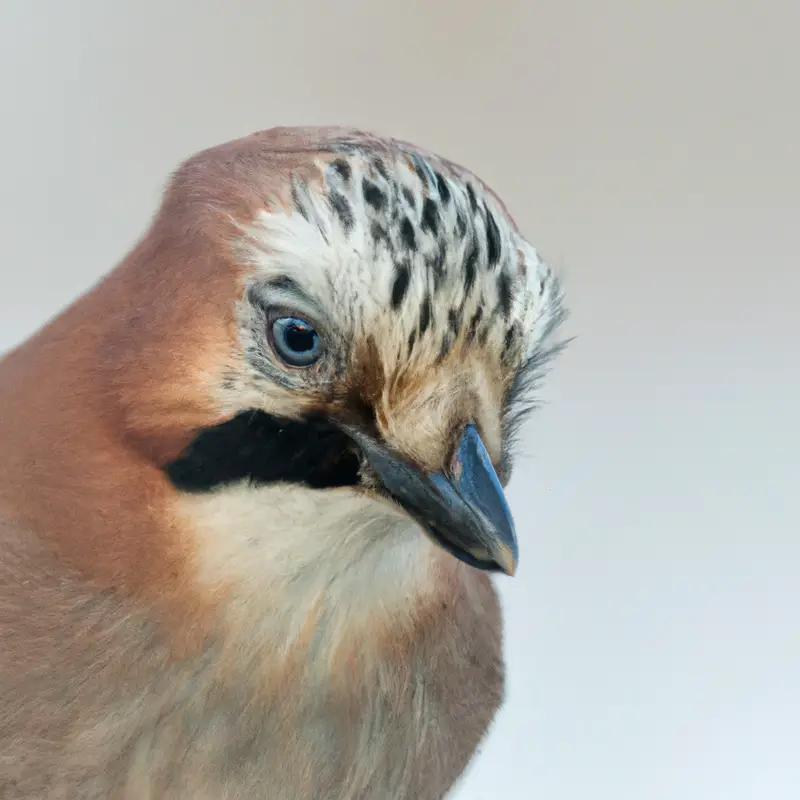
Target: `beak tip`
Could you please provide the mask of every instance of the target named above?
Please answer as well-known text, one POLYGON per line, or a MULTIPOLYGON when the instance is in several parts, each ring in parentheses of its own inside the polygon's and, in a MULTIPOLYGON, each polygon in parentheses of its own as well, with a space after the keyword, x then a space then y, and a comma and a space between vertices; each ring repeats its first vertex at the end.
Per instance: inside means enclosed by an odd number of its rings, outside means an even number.
POLYGON ((505 545, 498 548, 494 558, 495 562, 501 571, 506 575, 510 577, 514 577, 517 571, 518 563, 518 558, 511 548, 505 545))

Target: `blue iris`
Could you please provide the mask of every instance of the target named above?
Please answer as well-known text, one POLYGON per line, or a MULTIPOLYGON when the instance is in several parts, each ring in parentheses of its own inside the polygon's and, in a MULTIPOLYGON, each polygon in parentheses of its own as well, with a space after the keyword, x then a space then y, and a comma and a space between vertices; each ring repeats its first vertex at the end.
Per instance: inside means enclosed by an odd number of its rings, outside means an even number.
POLYGON ((283 317, 274 320, 272 324, 272 333, 275 350, 283 361, 289 365, 299 367, 309 366, 317 361, 323 351, 320 337, 316 330, 307 322, 297 317, 283 317))

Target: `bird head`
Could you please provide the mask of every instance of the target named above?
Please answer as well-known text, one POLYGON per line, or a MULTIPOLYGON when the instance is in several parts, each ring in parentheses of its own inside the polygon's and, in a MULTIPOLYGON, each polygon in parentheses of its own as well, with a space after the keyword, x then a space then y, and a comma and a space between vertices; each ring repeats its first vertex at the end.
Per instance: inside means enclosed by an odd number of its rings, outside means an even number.
MULTIPOLYGON (((548 339, 563 315, 557 277, 518 232, 502 204, 480 180, 455 165, 402 143, 341 133, 310 150, 272 153, 281 168, 272 192, 246 214, 229 203, 207 203, 225 224, 230 255, 240 267, 227 352, 208 386, 226 418, 218 424, 204 427, 164 469, 178 490, 191 493, 211 492, 237 483, 293 485, 308 496, 294 514, 294 523, 302 525, 300 508, 318 510, 319 493, 348 493, 387 511, 398 510, 452 556, 476 568, 514 574, 519 548, 503 488, 509 478, 514 428, 530 405, 532 388, 551 349, 548 339)), ((209 154, 201 155, 183 167, 172 187, 183 196, 187 185, 208 167, 209 154)), ((233 166, 244 174, 244 162, 233 166)))
MULTIPOLYGON (((127 558, 137 575, 160 568, 155 553, 185 572, 185 560, 207 585, 293 586, 304 576, 317 575, 314 592, 335 592, 342 574, 355 574, 361 586, 369 575, 400 598, 416 591, 407 580, 430 580, 430 563, 514 574, 519 548, 503 488, 510 476, 515 429, 532 403, 532 391, 554 346, 550 338, 564 315, 558 277, 523 237, 498 197, 470 171, 410 145, 348 129, 275 129, 204 151, 183 163, 173 176, 150 230, 119 268, 30 344, 13 383, 22 386, 22 375, 36 359, 40 365, 19 414, 41 405, 37 426, 59 426, 47 439, 58 480, 95 489, 91 505, 115 508, 71 526, 84 538, 66 548, 72 555, 82 547, 95 567, 105 554, 113 572, 127 558), (169 516, 169 547, 141 532, 169 516), (110 541, 96 519, 112 519, 119 533, 110 541), (52 383, 47 407, 39 387, 52 383), (129 545, 137 558, 118 554, 129 545)), ((359 592, 348 594, 351 609, 375 598, 359 592)), ((62 526, 63 509, 52 506, 50 527, 62 526)))

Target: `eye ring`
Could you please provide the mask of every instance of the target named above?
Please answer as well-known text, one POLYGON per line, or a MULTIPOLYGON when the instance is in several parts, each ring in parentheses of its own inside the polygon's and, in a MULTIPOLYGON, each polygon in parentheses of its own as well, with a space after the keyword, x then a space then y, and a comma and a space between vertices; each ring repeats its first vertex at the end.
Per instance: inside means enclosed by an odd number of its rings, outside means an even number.
POLYGON ((293 316, 276 317, 272 322, 270 328, 272 346, 279 358, 286 364, 293 367, 309 367, 318 361, 323 350, 321 338, 312 324, 301 318, 293 316))

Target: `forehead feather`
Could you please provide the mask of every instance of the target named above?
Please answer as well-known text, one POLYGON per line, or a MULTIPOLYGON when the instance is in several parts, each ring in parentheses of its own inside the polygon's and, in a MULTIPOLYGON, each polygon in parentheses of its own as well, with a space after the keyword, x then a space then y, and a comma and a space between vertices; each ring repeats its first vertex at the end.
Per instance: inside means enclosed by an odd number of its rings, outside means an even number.
POLYGON ((308 290, 355 339, 370 337, 385 369, 417 360, 429 365, 466 348, 489 350, 494 358, 515 367, 533 355, 561 316, 558 277, 517 230, 498 198, 476 176, 442 159, 400 143, 372 138, 344 138, 320 150, 305 152, 295 169, 287 171, 271 200, 248 220, 236 220, 245 233, 237 246, 253 269, 252 281, 289 276, 308 290))

